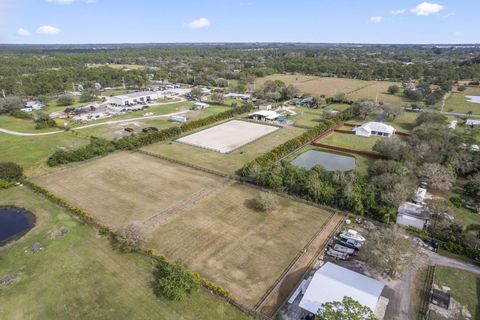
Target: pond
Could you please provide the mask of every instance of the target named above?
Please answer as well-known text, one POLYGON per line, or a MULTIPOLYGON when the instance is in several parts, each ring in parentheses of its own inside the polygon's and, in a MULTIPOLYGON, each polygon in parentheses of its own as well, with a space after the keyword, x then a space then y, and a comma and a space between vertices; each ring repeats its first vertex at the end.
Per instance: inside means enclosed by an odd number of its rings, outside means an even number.
POLYGON ((294 159, 291 163, 301 168, 310 169, 317 165, 321 166, 328 171, 347 171, 352 170, 356 168, 356 160, 354 157, 341 155, 333 153, 326 152, 314 150, 310 150, 303 153, 294 159))
POLYGON ((0 246, 4 245, 9 241, 16 239, 20 237, 29 231, 34 226, 36 221, 35 216, 30 212, 24 209, 15 207, 0 207, 0 246))

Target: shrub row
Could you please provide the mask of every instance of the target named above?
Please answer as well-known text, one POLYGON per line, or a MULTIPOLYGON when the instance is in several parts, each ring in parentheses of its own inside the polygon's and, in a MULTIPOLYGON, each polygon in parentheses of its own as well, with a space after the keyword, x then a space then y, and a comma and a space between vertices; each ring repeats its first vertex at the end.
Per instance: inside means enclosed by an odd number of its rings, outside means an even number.
POLYGON ((311 141, 316 137, 327 131, 332 130, 341 122, 350 119, 350 113, 347 109, 331 119, 325 120, 320 124, 312 128, 301 135, 290 140, 276 147, 272 150, 260 156, 246 164, 240 171, 240 175, 246 177, 251 175, 254 168, 257 167, 266 167, 274 163, 297 149, 303 145, 311 141))
POLYGON ((59 197, 51 193, 47 190, 39 186, 32 182, 27 180, 22 183, 35 192, 45 197, 54 203, 65 209, 86 223, 94 227, 98 228, 102 230, 106 233, 108 232, 110 235, 114 235, 114 232, 107 226, 103 224, 95 218, 83 210, 76 207, 70 204, 66 201, 59 197))
POLYGON ((87 160, 92 158, 110 153, 116 150, 132 150, 154 143, 171 139, 187 132, 224 120, 228 119, 251 110, 253 106, 247 105, 243 105, 233 109, 201 119, 182 124, 181 126, 168 128, 163 130, 133 135, 116 140, 110 141, 93 137, 88 145, 78 149, 69 151, 62 150, 58 150, 48 158, 47 163, 50 166, 56 166, 69 163, 87 160))
MULTIPOLYGON (((229 291, 214 283, 205 279, 198 274, 199 273, 191 272, 194 276, 199 278, 203 287, 213 292, 217 295, 224 298, 228 298, 230 297, 230 293, 229 291)), ((149 248, 144 252, 148 255, 159 262, 163 262, 168 263, 165 256, 160 254, 156 253, 156 250, 153 248, 149 248)))

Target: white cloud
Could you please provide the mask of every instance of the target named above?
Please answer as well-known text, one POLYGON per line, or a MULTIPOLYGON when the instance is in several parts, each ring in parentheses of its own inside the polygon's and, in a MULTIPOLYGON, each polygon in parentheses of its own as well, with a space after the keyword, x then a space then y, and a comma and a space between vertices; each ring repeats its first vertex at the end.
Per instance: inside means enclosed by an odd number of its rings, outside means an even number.
POLYGON ((22 37, 27 37, 31 35, 30 31, 27 29, 23 28, 19 28, 17 31, 17 34, 22 37))
POLYGON ((456 11, 451 11, 453 12, 447 13, 444 17, 444 18, 448 18, 456 15, 456 11))
POLYGON ((371 22, 374 23, 380 23, 382 21, 383 17, 381 16, 372 16, 370 19, 371 22))
POLYGON ((419 16, 426 16, 437 13, 443 10, 444 6, 437 3, 423 2, 418 5, 414 8, 410 10, 413 13, 419 16))
POLYGON ((199 29, 208 27, 211 23, 210 22, 207 18, 201 18, 194 20, 187 24, 188 27, 192 29, 199 29))
POLYGON ((61 30, 55 27, 48 25, 44 25, 37 28, 36 33, 40 34, 49 35, 57 35, 61 30))
POLYGON ((390 12, 394 15, 401 15, 403 14, 408 10, 404 9, 401 9, 397 10, 393 10, 390 12))

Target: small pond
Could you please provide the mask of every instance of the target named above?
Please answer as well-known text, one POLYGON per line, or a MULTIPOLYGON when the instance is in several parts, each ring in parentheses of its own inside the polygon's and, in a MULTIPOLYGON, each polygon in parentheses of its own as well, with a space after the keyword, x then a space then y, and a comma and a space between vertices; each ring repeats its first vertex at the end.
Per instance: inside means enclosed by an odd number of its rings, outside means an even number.
POLYGON ((16 239, 20 237, 29 231, 35 224, 36 220, 34 214, 24 209, 19 208, 15 207, 0 207, 0 246, 5 245, 8 241, 16 239))
POLYGON ((352 170, 356 168, 356 160, 354 157, 348 156, 332 153, 314 150, 310 150, 301 154, 292 161, 291 163, 301 168, 307 169, 311 169, 316 165, 320 165, 328 171, 347 171, 352 170))
POLYGON ((468 102, 479 104, 480 104, 480 96, 466 96, 468 102))

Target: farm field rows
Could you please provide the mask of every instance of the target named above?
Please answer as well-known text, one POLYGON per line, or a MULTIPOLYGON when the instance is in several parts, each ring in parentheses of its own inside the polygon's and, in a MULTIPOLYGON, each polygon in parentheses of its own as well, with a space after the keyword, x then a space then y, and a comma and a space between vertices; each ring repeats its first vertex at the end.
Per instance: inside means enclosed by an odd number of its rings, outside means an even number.
POLYGON ((345 93, 347 97, 355 100, 360 99, 370 99, 374 100, 378 97, 378 101, 382 101, 386 103, 395 104, 401 104, 406 101, 401 97, 394 95, 387 94, 388 87, 394 84, 400 85, 398 83, 385 81, 368 81, 344 78, 324 77, 290 74, 274 74, 263 78, 257 79, 254 86, 258 87, 268 80, 282 80, 287 86, 292 84, 298 88, 302 93, 316 95, 325 95, 331 97, 338 93, 345 93))
POLYGON ((221 172, 227 174, 233 174, 238 170, 246 163, 254 159, 260 154, 267 152, 282 143, 302 134, 305 130, 300 128, 286 127, 276 131, 253 142, 244 146, 243 147, 228 154, 223 154, 213 151, 175 142, 160 142, 144 147, 143 150, 180 161, 189 163, 209 169, 221 172))
POLYGON ((121 253, 112 250, 108 239, 100 237, 89 227, 73 219, 63 210, 25 188, 18 187, 0 191, 0 205, 14 205, 31 210, 37 217, 36 226, 27 235, 13 243, 6 249, 0 250, 0 278, 13 274, 17 276, 10 284, 0 287, 0 319, 7 319, 164 319, 247 319, 248 317, 237 309, 202 289, 180 302, 156 297, 150 288, 151 274, 153 266, 151 260, 141 255, 121 253), (34 243, 40 243, 44 248, 42 252, 32 253, 30 249, 34 243), (69 229, 64 236, 54 235, 61 227, 69 229))
POLYGON ((278 205, 272 212, 266 213, 252 209, 251 202, 259 190, 192 169, 138 153, 118 152, 106 157, 33 179, 37 183, 71 203, 85 210, 103 222, 116 228, 132 221, 143 221, 151 232, 152 237, 149 245, 169 259, 181 259, 188 267, 231 291, 238 302, 251 307, 257 302, 310 239, 322 228, 330 213, 323 210, 284 198, 275 196, 278 205), (83 184, 74 183, 82 178, 83 184))

